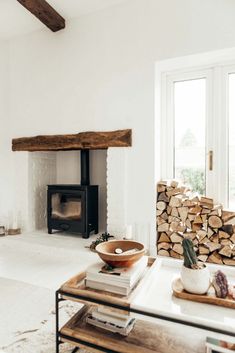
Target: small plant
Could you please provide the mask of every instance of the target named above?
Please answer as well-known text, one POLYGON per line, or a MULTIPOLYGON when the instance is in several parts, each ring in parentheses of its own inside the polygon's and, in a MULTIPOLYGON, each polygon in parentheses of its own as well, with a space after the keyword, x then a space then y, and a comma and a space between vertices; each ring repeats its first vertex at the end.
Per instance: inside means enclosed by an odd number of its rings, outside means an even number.
POLYGON ((184 261, 184 265, 186 268, 195 269, 199 269, 200 267, 198 264, 197 257, 195 252, 193 243, 191 239, 189 238, 184 238, 182 242, 183 250, 184 261))
POLYGON ((182 244, 183 248, 184 264, 181 269, 181 279, 184 290, 190 293, 199 294, 204 294, 207 292, 210 285, 210 273, 208 269, 204 264, 200 265, 197 260, 197 258, 192 240, 189 238, 184 238, 182 244))
POLYGON ((107 263, 104 267, 104 270, 110 272, 108 271, 113 271, 114 270, 114 266, 112 266, 108 264, 107 263))
POLYGON ((96 246, 101 243, 104 242, 108 241, 109 239, 115 237, 109 234, 110 233, 105 232, 94 241, 91 243, 90 248, 93 251, 95 251, 96 246))

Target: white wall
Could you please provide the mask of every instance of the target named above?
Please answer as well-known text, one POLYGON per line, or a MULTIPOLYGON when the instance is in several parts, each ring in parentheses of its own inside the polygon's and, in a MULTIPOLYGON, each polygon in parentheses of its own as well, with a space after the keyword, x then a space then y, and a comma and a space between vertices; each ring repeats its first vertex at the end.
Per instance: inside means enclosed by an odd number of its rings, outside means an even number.
POLYGON ((9 115, 8 114, 8 78, 9 80, 8 73, 8 47, 7 43, 0 42, 0 224, 4 224, 8 216, 8 212, 12 203, 12 194, 11 190, 12 184, 11 152, 11 141, 9 137, 10 135, 9 115))
MULTIPOLYGON (((154 161, 154 62, 165 58, 235 46, 235 29, 234 22, 235 0, 129 0, 117 6, 68 22, 66 30, 53 34, 46 29, 10 41, 10 120, 12 128, 11 137, 39 134, 72 133, 87 130, 110 130, 124 128, 133 128, 133 147, 125 151, 126 167, 126 190, 125 207, 127 224, 138 222, 151 223, 152 234, 154 238, 155 206, 154 161)), ((109 214, 109 220, 114 219, 115 215, 109 214)))

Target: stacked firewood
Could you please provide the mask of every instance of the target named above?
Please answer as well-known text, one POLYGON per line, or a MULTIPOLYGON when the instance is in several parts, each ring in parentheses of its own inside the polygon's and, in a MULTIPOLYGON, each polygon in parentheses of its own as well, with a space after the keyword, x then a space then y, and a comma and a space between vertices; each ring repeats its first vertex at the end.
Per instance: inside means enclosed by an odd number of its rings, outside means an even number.
POLYGON ((157 246, 159 255, 168 256, 181 259, 183 254, 182 241, 184 237, 188 237, 192 239, 199 260, 203 262, 209 262, 218 264, 235 265, 235 212, 231 212, 223 209, 222 205, 215 205, 213 199, 195 194, 187 187, 175 181, 168 182, 162 181, 157 184, 157 201, 156 205, 157 223, 157 231, 158 235, 157 246))

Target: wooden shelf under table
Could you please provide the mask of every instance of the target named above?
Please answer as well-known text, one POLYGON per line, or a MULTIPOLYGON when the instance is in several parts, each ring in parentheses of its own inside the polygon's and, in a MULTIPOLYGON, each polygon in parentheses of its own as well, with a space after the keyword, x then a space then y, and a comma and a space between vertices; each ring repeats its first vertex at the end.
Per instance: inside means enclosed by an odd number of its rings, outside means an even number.
MULTIPOLYGON (((76 314, 61 328, 60 333, 64 342, 68 342, 72 344, 77 345, 76 339, 80 340, 101 348, 100 352, 104 349, 114 351, 120 353, 186 353, 204 352, 204 344, 202 345, 203 340, 200 336, 200 339, 193 342, 189 339, 187 343, 185 341, 185 334, 192 334, 192 329, 188 332, 176 330, 176 331, 171 328, 164 327, 158 324, 137 319, 133 329, 128 336, 124 336, 101 329, 87 323, 86 318, 95 307, 91 305, 84 305, 82 309, 76 314)), ((99 352, 99 349, 92 348, 90 352, 99 352)))

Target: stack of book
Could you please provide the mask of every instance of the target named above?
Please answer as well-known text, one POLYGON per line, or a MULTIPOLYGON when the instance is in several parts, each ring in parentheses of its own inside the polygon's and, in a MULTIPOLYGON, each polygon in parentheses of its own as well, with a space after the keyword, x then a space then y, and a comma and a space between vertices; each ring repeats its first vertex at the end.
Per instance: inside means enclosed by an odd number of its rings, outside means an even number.
POLYGON ((116 268, 112 270, 108 270, 104 264, 100 262, 88 268, 86 275, 85 286, 91 288, 110 292, 122 295, 128 295, 131 291, 136 285, 142 276, 147 266, 148 258, 147 256, 144 256, 132 266, 128 268, 116 268))
POLYGON ((207 336, 206 343, 206 353, 230 353, 235 352, 235 338, 230 337, 231 340, 230 341, 216 338, 208 337, 207 336))
POLYGON ((122 314, 116 311, 112 311, 109 309, 103 307, 99 307, 95 309, 87 316, 86 322, 90 324, 97 327, 116 333, 127 336, 130 332, 134 326, 135 320, 135 318, 131 318, 130 316, 122 314))

